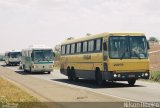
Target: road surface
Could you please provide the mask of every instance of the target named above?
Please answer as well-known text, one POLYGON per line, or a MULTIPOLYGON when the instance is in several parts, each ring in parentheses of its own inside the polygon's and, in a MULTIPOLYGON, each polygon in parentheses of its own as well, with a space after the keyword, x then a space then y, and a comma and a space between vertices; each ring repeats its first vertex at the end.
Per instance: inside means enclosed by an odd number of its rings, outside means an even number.
MULTIPOLYGON (((12 66, 8 67, 4 66, 4 67, 12 70, 16 72, 15 73, 20 75, 23 76, 28 76, 36 79, 40 79, 48 82, 49 83, 56 84, 64 86, 78 89, 83 95, 83 90, 85 90, 89 91, 93 93, 99 94, 105 96, 109 96, 118 99, 120 99, 128 101, 135 101, 142 102, 140 101, 149 102, 160 102, 160 84, 141 81, 137 81, 134 87, 130 87, 127 83, 127 82, 106 83, 104 86, 105 87, 98 87, 95 83, 94 81, 79 79, 79 80, 74 82, 68 81, 66 76, 62 75, 58 70, 55 71, 50 74, 32 74, 26 73, 21 70, 18 69, 18 66, 10 67, 12 66)), ((1 62, 0 64, 3 65, 5 64, 1 62)), ((90 101, 94 101, 94 98, 93 100, 90 101)))

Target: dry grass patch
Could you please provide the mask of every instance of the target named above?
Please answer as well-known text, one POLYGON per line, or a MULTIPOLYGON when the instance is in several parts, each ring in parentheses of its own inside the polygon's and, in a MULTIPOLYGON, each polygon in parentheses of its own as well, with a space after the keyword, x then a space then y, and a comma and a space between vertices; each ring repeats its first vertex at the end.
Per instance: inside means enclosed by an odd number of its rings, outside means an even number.
POLYGON ((46 106, 41 103, 40 102, 40 101, 26 92, 17 87, 4 79, 0 77, 0 103, 3 105, 11 105, 13 103, 18 103, 18 108, 30 108, 28 107, 33 108, 47 108, 46 106))

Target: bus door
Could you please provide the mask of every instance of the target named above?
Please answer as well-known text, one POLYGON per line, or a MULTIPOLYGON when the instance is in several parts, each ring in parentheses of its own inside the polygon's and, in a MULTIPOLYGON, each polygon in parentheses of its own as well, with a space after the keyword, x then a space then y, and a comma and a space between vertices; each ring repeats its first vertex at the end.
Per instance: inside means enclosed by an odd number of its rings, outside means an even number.
POLYGON ((103 58, 104 68, 104 72, 108 72, 108 62, 107 61, 108 55, 107 48, 108 50, 107 45, 108 41, 107 43, 107 37, 105 37, 103 41, 103 58))

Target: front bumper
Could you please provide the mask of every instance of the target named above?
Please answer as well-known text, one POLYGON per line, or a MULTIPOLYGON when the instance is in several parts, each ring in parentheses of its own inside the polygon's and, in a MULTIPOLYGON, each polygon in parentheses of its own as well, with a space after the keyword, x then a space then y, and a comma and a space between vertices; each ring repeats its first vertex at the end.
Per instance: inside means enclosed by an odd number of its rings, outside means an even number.
POLYGON ((53 71, 53 69, 32 69, 32 72, 49 72, 53 71))
POLYGON ((104 77, 103 78, 104 80, 117 81, 128 81, 130 79, 149 79, 150 75, 150 73, 148 72, 128 72, 118 73, 108 72, 104 72, 104 77))
POLYGON ((9 61, 9 64, 20 64, 20 61, 9 61))
POLYGON ((53 71, 53 65, 51 64, 37 64, 39 65, 35 64, 31 66, 32 73, 33 72, 49 72, 53 71))

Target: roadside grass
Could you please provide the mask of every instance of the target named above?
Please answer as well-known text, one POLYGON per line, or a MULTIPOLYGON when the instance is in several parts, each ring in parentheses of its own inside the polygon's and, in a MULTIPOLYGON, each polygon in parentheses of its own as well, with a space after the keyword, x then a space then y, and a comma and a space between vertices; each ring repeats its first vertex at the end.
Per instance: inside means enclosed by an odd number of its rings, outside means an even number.
POLYGON ((160 71, 152 71, 151 74, 150 79, 151 81, 160 82, 160 71))
POLYGON ((0 107, 3 106, 8 108, 10 106, 15 106, 17 108, 47 108, 47 106, 46 106, 37 99, 24 91, 12 84, 1 77, 0 78, 0 107))
POLYGON ((155 83, 160 83, 160 71, 151 71, 150 76, 150 78, 148 80, 144 79, 140 79, 141 81, 145 81, 154 83, 157 82, 155 83))

